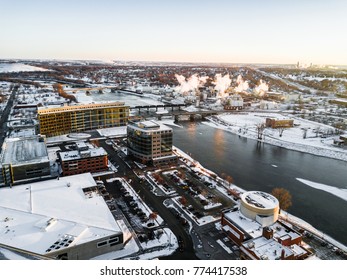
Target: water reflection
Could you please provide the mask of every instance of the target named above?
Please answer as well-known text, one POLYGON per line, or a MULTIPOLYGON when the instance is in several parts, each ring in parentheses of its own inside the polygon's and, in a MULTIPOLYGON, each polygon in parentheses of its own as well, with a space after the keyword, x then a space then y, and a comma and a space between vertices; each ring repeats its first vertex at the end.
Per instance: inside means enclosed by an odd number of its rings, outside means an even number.
POLYGON ((312 188, 300 182, 295 178, 300 178, 327 185, 346 188, 347 178, 347 163, 340 161, 297 152, 266 144, 250 139, 243 138, 222 130, 217 129, 201 124, 193 123, 185 124, 183 128, 174 128, 174 145, 189 153, 202 164, 218 174, 224 173, 230 175, 235 179, 235 183, 246 190, 261 190, 269 193, 275 187, 283 187, 289 190, 293 198, 293 206, 289 209, 290 213, 299 217, 343 243, 347 245, 347 215, 340 215, 347 211, 347 202, 338 197, 324 191, 312 188), (337 223, 344 226, 336 227, 337 223))

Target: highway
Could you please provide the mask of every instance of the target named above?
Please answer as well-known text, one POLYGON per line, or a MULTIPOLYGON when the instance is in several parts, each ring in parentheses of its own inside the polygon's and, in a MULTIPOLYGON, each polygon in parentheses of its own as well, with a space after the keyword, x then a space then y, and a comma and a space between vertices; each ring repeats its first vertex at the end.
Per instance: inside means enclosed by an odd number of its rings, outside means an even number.
POLYGON ((0 151, 1 153, 3 143, 5 138, 5 136, 8 131, 7 122, 10 111, 13 105, 15 94, 17 93, 19 86, 17 85, 13 87, 12 91, 6 106, 4 110, 1 115, 0 120, 0 151))

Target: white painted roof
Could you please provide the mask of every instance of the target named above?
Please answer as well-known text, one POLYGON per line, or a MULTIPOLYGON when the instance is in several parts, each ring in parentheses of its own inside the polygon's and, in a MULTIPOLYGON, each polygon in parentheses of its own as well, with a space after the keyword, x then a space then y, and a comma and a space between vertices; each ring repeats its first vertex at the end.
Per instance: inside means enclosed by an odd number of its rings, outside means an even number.
POLYGON ((68 246, 85 243, 90 241, 121 232, 122 231, 109 210, 103 198, 96 193, 91 193, 87 196, 83 191, 84 188, 93 187, 97 184, 90 173, 85 173, 52 180, 17 186, 10 188, 0 188, 0 243, 41 254, 45 254, 47 249, 57 241, 62 242, 66 239, 73 241, 68 246))

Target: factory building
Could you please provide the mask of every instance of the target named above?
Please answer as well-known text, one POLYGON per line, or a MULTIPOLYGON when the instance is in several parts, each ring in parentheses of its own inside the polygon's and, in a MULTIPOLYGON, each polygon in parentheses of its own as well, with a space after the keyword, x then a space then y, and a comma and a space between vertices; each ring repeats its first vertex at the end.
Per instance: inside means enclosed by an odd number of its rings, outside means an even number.
POLYGON ((0 180, 0 184, 7 186, 11 186, 11 185, 35 180, 49 178, 51 177, 50 168, 50 163, 44 137, 40 136, 31 136, 33 137, 21 138, 6 138, 2 148, 2 152, 0 156, 0 167, 1 173, 0 180))
POLYGON ((75 105, 71 106, 53 107, 38 109, 39 130, 41 135, 45 135, 48 137, 72 133, 73 132, 79 132, 96 129, 126 125, 129 117, 129 107, 123 102, 110 102, 110 103, 75 105))
POLYGON ((224 110, 242 110, 244 107, 244 102, 242 97, 238 94, 235 94, 230 97, 228 97, 228 98, 225 105, 224 106, 224 110))
POLYGON ((165 125, 157 123, 153 121, 143 121, 130 124, 127 127, 127 141, 128 153, 139 159, 144 162, 149 162, 154 164, 152 165, 160 165, 165 164, 172 163, 177 161, 177 157, 173 154, 172 149, 172 129, 165 125))

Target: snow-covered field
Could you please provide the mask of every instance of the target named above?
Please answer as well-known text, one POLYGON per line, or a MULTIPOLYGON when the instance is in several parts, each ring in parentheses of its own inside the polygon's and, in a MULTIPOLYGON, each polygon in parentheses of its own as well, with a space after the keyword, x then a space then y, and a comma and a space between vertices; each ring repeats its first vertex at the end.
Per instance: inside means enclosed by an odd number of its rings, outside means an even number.
POLYGON ((0 73, 5 72, 20 72, 39 71, 50 71, 50 70, 38 67, 28 65, 20 63, 0 63, 0 73))
POLYGON ((284 119, 285 118, 294 120, 294 127, 285 129, 281 137, 278 129, 266 128, 264 132, 263 142, 289 149, 337 159, 347 161, 347 150, 333 145, 333 139, 339 136, 334 136, 323 138, 319 137, 320 132, 326 132, 330 130, 334 131, 334 128, 330 126, 306 120, 290 115, 286 116, 276 113, 250 113, 246 114, 224 114, 214 118, 210 118, 210 122, 205 122, 205 124, 234 133, 241 136, 254 139, 257 139, 257 125, 265 122, 267 117, 284 119), (306 133, 306 138, 304 138, 304 133, 306 133))

